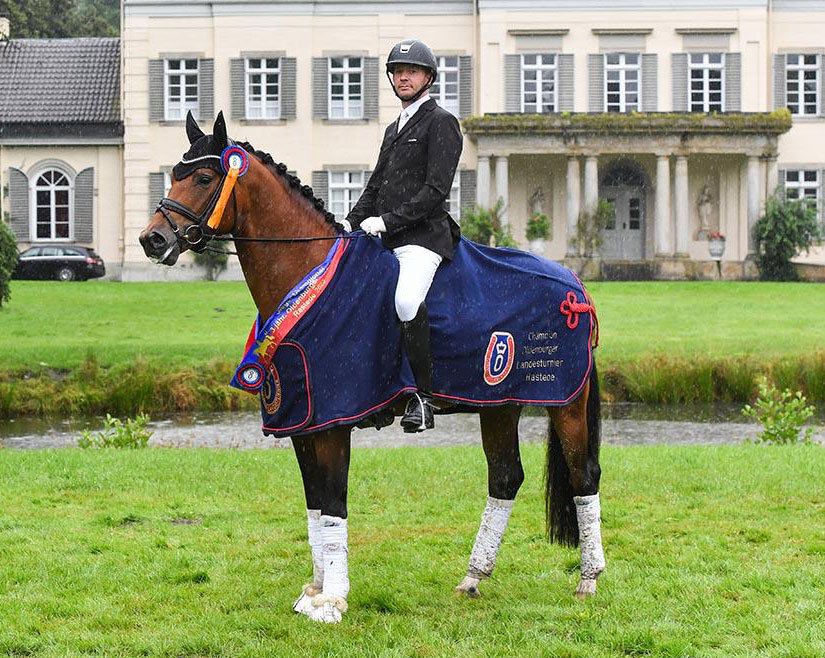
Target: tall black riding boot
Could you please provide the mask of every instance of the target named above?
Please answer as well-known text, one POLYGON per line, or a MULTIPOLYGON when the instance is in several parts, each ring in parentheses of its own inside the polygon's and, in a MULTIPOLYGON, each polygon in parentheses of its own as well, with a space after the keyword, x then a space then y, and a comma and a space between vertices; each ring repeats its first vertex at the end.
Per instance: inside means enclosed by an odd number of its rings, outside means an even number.
POLYGON ((428 314, 426 304, 422 302, 415 317, 412 321, 402 322, 402 336, 408 358, 418 390, 408 401, 404 415, 401 421, 402 428, 409 433, 418 432, 434 428, 434 421, 432 401, 432 367, 430 351, 430 331, 428 314))

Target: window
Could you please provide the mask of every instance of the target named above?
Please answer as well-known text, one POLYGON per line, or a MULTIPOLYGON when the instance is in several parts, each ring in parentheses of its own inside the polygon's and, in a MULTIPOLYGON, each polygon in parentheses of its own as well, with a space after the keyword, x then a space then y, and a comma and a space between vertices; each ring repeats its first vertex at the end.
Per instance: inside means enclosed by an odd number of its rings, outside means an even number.
POLYGON ((67 240, 71 238, 70 224, 71 220, 71 185, 67 175, 56 169, 49 169, 38 175, 33 186, 34 202, 33 207, 35 214, 35 235, 37 240, 67 240))
POLYGON ((723 105, 724 57, 723 53, 690 53, 689 58, 690 112, 720 112, 724 110, 723 105))
POLYGON ((163 184, 164 188, 163 191, 164 197, 168 197, 172 184, 171 171, 163 171, 163 184))
POLYGON ((198 69, 198 59, 165 60, 165 116, 167 120, 180 120, 186 117, 187 112, 191 110, 196 117, 198 116, 198 69))
POLYGON ((329 117, 333 119, 359 119, 363 117, 363 80, 362 57, 334 57, 329 59, 329 88, 330 94, 329 117))
POLYGON ((605 55, 605 84, 606 112, 631 112, 640 110, 640 55, 636 53, 611 53, 605 55))
POLYGON ((786 103, 788 108, 793 115, 802 116, 815 115, 819 113, 819 101, 821 81, 819 79, 819 55, 798 55, 788 54, 786 58, 786 103))
POLYGON ((330 171, 329 176, 329 190, 330 210, 338 220, 344 219, 360 197, 364 184, 364 171, 330 171))
POLYGON ((246 119, 280 119, 280 63, 278 58, 249 58, 245 60, 246 72, 246 119))
POLYGON ((434 98, 440 106, 457 116, 459 112, 459 63, 458 56, 442 56, 437 57, 438 63, 438 73, 435 81, 430 90, 430 96, 434 98))
POLYGON ((521 94, 522 104, 521 111, 528 113, 551 113, 556 111, 556 56, 552 54, 526 54, 521 56, 521 94))
POLYGON ((447 210, 452 217, 458 222, 460 221, 461 210, 460 203, 460 172, 457 170, 455 174, 447 201, 447 210))
POLYGON ((800 169, 796 170, 787 170, 785 180, 785 194, 787 199, 804 199, 819 212, 819 193, 821 181, 820 180, 819 170, 813 169, 800 169))

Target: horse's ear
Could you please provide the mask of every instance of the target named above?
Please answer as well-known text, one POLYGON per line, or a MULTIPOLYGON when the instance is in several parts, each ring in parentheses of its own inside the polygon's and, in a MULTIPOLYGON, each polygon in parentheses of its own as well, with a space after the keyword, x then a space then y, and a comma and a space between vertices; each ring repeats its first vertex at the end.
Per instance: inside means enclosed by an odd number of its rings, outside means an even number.
POLYGON ((227 145, 227 133, 225 121, 222 111, 220 111, 215 122, 212 135, 219 148, 224 149, 227 145))
POLYGON ((193 144, 206 134, 201 130, 193 116, 191 110, 187 113, 186 124, 186 131, 190 144, 193 144))

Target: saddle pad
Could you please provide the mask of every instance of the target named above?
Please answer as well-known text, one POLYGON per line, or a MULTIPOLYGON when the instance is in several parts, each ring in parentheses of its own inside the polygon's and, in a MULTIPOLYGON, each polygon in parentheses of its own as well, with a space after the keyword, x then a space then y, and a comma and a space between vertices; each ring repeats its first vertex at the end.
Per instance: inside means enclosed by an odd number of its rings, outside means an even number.
MULTIPOLYGON (((461 238, 453 260, 440 265, 427 298, 430 318, 434 395, 468 406, 515 404, 560 407, 578 396, 590 373, 597 330, 595 311, 583 286, 573 272, 558 264, 515 249, 485 247, 461 238)), ((416 387, 404 350, 393 297, 399 268, 396 258, 375 238, 338 241, 330 251, 324 270, 309 273, 307 288, 292 291, 269 324, 258 318, 251 332, 245 356, 231 385, 261 395, 264 434, 276 436, 298 435, 344 424, 353 424, 394 402, 400 396, 416 387)))

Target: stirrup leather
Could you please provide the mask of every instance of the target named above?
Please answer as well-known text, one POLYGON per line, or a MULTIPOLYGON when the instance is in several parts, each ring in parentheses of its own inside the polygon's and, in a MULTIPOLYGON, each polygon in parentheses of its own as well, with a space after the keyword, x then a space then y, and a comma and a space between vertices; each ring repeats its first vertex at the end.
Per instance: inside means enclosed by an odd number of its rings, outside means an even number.
POLYGON ((433 406, 429 397, 420 393, 413 393, 407 403, 404 416, 401 421, 402 428, 408 433, 419 432, 434 428, 434 421, 433 406))

